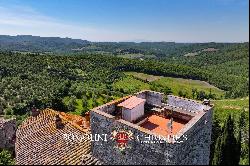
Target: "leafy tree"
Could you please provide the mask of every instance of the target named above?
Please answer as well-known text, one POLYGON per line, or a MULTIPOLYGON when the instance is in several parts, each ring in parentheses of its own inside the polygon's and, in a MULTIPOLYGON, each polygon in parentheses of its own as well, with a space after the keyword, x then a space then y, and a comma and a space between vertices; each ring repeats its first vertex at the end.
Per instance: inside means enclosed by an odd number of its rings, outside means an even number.
POLYGON ((199 91, 197 95, 197 99, 200 100, 204 100, 206 97, 206 93, 203 91, 199 91))
POLYGON ((197 89, 195 88, 194 90, 192 87, 192 97, 194 100, 197 93, 197 89))
POLYGON ((0 165, 14 165, 14 160, 9 151, 5 150, 0 150, 0 165))
POLYGON ((181 90, 179 90, 178 93, 179 96, 182 97, 183 97, 183 91, 181 90))

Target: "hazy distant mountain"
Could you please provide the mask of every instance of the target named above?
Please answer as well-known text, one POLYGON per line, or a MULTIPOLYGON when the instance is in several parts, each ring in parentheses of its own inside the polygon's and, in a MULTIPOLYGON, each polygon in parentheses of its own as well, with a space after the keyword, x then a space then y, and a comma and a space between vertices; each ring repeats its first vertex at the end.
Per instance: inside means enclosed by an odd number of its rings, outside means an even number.
POLYGON ((147 57, 152 57, 163 58, 171 56, 180 56, 189 55, 196 52, 201 52, 205 50, 211 51, 226 48, 232 45, 237 45, 237 43, 216 43, 212 42, 206 43, 186 43, 164 42, 138 42, 140 43, 132 42, 91 42, 86 40, 66 38, 54 37, 44 37, 28 35, 20 35, 14 36, 4 35, 0 35, 0 50, 18 51, 33 52, 47 52, 60 53, 81 52, 102 53, 114 55, 125 55, 138 56, 147 55, 147 57))
POLYGON ((76 49, 80 48, 89 44, 90 42, 86 40, 76 39, 67 38, 53 37, 44 37, 28 35, 20 35, 14 36, 4 35, 0 35, 0 49, 2 50, 21 51, 42 52, 68 52, 72 50, 72 49, 76 49))

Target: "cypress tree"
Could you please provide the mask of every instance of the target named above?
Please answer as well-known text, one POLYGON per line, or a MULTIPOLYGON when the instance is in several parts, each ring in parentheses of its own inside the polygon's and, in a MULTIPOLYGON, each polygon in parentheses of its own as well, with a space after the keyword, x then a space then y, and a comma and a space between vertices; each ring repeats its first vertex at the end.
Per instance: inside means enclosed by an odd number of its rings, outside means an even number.
MULTIPOLYGON (((220 146, 220 141, 221 140, 217 140, 222 138, 220 138, 221 133, 221 129, 217 115, 215 114, 213 118, 212 131, 211 139, 210 152, 210 164, 211 166, 212 162, 216 162, 212 160, 214 160, 214 156, 216 158, 218 154, 215 153, 218 153, 218 146, 219 146, 220 146), (216 145, 216 144, 219 144, 219 145, 217 145, 217 148, 216 145)), ((215 159, 216 160, 218 159, 215 159)))
POLYGON ((221 165, 237 165, 239 164, 238 155, 238 150, 237 141, 234 135, 234 121, 231 116, 232 115, 229 115, 227 120, 225 124, 222 138, 221 143, 221 165))
POLYGON ((237 160, 239 164, 241 156, 241 147, 242 133, 241 128, 239 128, 239 131, 237 141, 237 151, 236 155, 237 153, 236 157, 237 156, 236 160, 237 160))
POLYGON ((238 154, 239 152, 238 158, 239 162, 241 157, 244 158, 242 154, 242 151, 244 151, 244 149, 241 149, 242 135, 242 131, 244 132, 246 124, 245 121, 246 117, 244 109, 243 108, 241 115, 240 114, 239 125, 239 131, 237 140, 238 142, 238 154))
POLYGON ((213 165, 221 165, 221 144, 222 136, 218 136, 220 137, 217 137, 214 149, 213 156, 211 163, 213 165))

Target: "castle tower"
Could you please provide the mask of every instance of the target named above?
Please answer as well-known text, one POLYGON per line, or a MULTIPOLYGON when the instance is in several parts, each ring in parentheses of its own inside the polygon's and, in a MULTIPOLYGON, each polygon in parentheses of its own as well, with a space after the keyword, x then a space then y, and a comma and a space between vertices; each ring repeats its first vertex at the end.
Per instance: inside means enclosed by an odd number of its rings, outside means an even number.
POLYGON ((213 108, 207 101, 203 103, 171 95, 167 95, 167 102, 163 104, 163 94, 158 92, 150 91, 141 91, 132 96, 128 96, 95 108, 90 111, 90 125, 92 134, 103 134, 107 136, 107 141, 95 141, 91 142, 92 154, 106 164, 132 164, 152 164, 156 165, 160 164, 167 165, 172 164, 183 165, 201 165, 205 165, 209 164, 210 144, 211 140, 212 118, 212 110, 213 108), (122 117, 120 119, 115 116, 119 106, 130 106, 136 109, 136 105, 141 103, 135 98, 140 98, 145 100, 144 108, 145 108, 143 116, 142 114, 131 121, 131 119, 122 117), (123 133, 127 134, 126 140, 117 139, 116 134, 123 133), (172 128, 170 132, 167 128, 167 123, 171 123, 172 128), (165 114, 167 112, 172 112, 171 116, 165 114), (170 142, 167 135, 171 135, 170 142), (129 103, 130 101, 134 103, 129 103))

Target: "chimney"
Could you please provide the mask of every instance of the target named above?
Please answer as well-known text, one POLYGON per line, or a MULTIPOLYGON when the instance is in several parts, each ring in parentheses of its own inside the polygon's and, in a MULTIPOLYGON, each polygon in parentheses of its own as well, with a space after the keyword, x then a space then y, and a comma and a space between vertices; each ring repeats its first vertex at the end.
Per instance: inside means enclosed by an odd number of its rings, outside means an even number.
POLYGON ((56 114, 54 121, 55 119, 55 125, 57 129, 62 129, 64 126, 63 122, 62 124, 62 120, 59 115, 58 113, 57 116, 56 114))
POLYGON ((40 112, 40 111, 33 106, 31 110, 31 115, 34 117, 38 116, 40 112))
POLYGON ((210 106, 210 100, 206 99, 204 99, 203 102, 204 105, 210 106))

